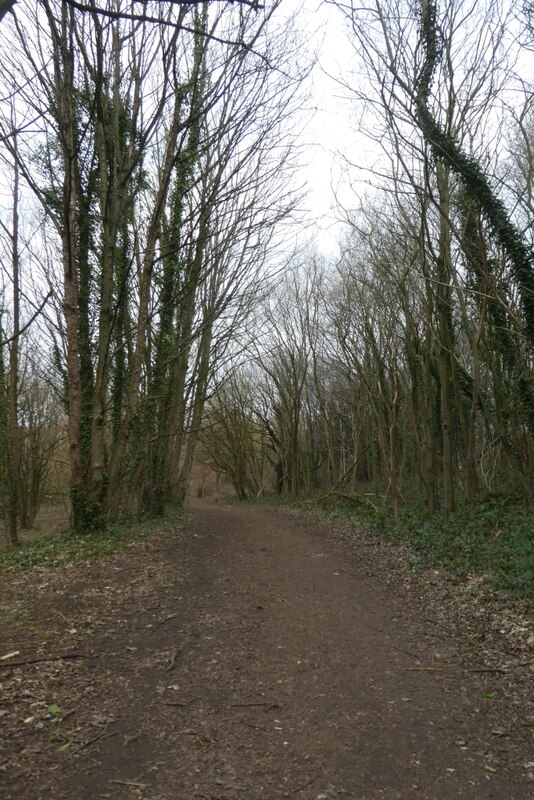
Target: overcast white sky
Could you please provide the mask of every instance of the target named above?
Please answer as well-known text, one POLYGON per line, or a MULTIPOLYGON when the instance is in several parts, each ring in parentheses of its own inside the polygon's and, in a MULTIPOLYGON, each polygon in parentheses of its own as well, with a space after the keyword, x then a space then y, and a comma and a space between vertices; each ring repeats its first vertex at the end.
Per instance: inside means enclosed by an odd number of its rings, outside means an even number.
MULTIPOLYGON (((351 85, 351 73, 357 70, 357 56, 350 41, 350 33, 343 15, 332 0, 283 0, 281 9, 298 11, 298 26, 308 32, 309 51, 317 50, 319 58, 313 76, 314 93, 311 104, 317 109, 307 129, 306 144, 309 152, 308 165, 302 173, 309 191, 307 202, 310 219, 317 218, 317 224, 313 227, 318 247, 326 254, 335 253, 344 227, 340 220, 343 215, 337 200, 347 209, 356 208, 360 197, 369 190, 372 180, 369 171, 346 165, 343 154, 351 163, 371 167, 383 157, 377 145, 357 130, 358 111, 355 100, 347 89, 335 79, 341 77, 351 85)), ((523 49, 517 66, 527 81, 531 80, 533 63, 532 49, 523 49)), ((514 8, 513 1, 509 0, 510 8, 514 8)), ((521 103, 525 99, 521 91, 521 103)))
POLYGON ((305 131, 306 164, 301 177, 307 184, 308 195, 306 199, 307 219, 317 219, 316 225, 311 225, 305 237, 314 238, 319 248, 326 253, 335 252, 342 227, 336 207, 335 191, 341 191, 345 202, 348 194, 341 187, 344 166, 341 153, 349 152, 359 137, 350 122, 351 104, 343 96, 344 90, 334 78, 350 70, 353 54, 344 29, 344 20, 338 9, 320 0, 286 0, 285 11, 297 9, 299 29, 306 30, 310 54, 317 50, 318 62, 312 75, 313 89, 311 105, 315 110, 305 131))

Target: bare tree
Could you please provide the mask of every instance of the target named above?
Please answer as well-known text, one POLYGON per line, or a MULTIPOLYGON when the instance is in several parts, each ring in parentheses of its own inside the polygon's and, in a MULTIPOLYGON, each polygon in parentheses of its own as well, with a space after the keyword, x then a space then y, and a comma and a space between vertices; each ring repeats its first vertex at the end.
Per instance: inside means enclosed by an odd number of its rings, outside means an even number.
POLYGON ((272 26, 277 5, 259 15, 255 4, 221 5, 176 3, 159 5, 159 26, 147 14, 131 15, 127 3, 87 7, 72 3, 54 4, 44 0, 34 5, 19 3, 2 33, 17 36, 18 46, 3 67, 4 84, 21 86, 17 91, 19 147, 3 122, 4 143, 47 217, 47 235, 60 244, 63 269, 58 368, 64 372, 68 412, 73 527, 90 530, 107 516, 144 510, 161 511, 167 498, 183 499, 215 361, 223 357, 237 327, 230 320, 245 319, 277 228, 296 203, 285 182, 295 164, 291 118, 298 107, 302 69, 291 41, 290 27, 272 26))

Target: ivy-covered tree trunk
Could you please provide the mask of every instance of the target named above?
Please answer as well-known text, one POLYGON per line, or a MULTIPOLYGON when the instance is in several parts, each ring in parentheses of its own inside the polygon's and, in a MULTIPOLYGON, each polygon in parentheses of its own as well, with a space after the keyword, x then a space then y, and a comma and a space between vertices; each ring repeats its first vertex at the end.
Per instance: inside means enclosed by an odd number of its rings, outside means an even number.
POLYGON ((472 157, 466 154, 450 129, 445 131, 432 114, 429 104, 432 81, 441 56, 441 46, 438 22, 438 5, 436 0, 421 0, 420 40, 423 48, 424 60, 415 85, 415 99, 419 126, 437 162, 446 164, 449 169, 460 178, 466 192, 475 207, 481 211, 495 238, 507 256, 513 277, 517 284, 524 317, 524 333, 532 348, 534 344, 534 254, 509 216, 503 203, 497 195, 478 162, 472 157))
POLYGON ((167 141, 165 161, 160 178, 154 209, 149 223, 146 246, 141 269, 139 293, 139 302, 135 334, 135 344, 125 399, 125 408, 109 464, 109 478, 107 486, 106 507, 109 513, 116 505, 116 493, 124 466, 123 461, 139 408, 142 372, 146 351, 147 334, 149 327, 151 314, 150 309, 153 273, 157 255, 157 245, 165 202, 169 188, 180 121, 180 100, 177 96, 173 118, 167 141))
MULTIPOLYGON (((19 166, 15 158, 14 169, 12 225, 11 238, 13 309, 13 320, 12 335, 9 350, 9 379, 8 383, 9 401, 8 469, 8 525, 10 541, 14 546, 18 544, 19 492, 20 488, 19 475, 19 413, 18 408, 19 402, 19 361, 20 339, 20 296, 21 292, 20 279, 19 228, 19 166)), ((16 135, 14 145, 16 151, 16 135)))
POLYGON ((442 463, 444 512, 449 515, 454 509, 455 500, 454 479, 453 402, 453 367, 452 362, 454 350, 452 323, 452 307, 451 234, 448 221, 450 216, 450 197, 449 170, 439 163, 437 173, 439 201, 439 250, 436 267, 437 288, 436 292, 437 324, 439 347, 440 397, 440 408, 442 443, 442 463))
POLYGON ((87 342, 80 342, 79 270, 78 166, 77 162, 79 147, 76 124, 76 103, 74 95, 74 53, 72 37, 72 11, 64 5, 58 24, 47 6, 47 11, 53 34, 55 87, 58 123, 61 130, 61 153, 63 172, 61 206, 61 244, 64 284, 63 301, 66 335, 66 371, 68 379, 68 431, 71 474, 71 522, 74 530, 89 531, 93 529, 95 521, 94 512, 88 491, 86 465, 82 450, 82 408, 83 402, 80 365, 80 345, 86 348, 87 342))
POLYGON ((10 496, 9 489, 9 411, 7 379, 5 365, 5 352, 6 348, 2 341, 6 338, 2 324, 2 309, 0 308, 0 349, 0 513, 5 535, 5 546, 11 548, 17 546, 17 540, 12 538, 9 522, 9 500, 10 496))
POLYGON ((192 405, 191 421, 189 427, 186 444, 183 455, 181 467, 178 471, 178 463, 176 467, 178 472, 177 478, 171 483, 172 489, 172 495, 168 499, 174 499, 178 504, 183 505, 186 496, 188 483, 193 463, 194 455, 203 417, 205 400, 210 367, 210 352, 212 337, 211 325, 207 323, 204 328, 199 344, 199 352, 197 376, 192 405))
POLYGON ((162 255, 159 326, 155 334, 152 377, 148 390, 148 402, 153 409, 146 434, 148 440, 145 449, 147 479, 144 483, 143 506, 152 513, 161 514, 172 493, 171 486, 172 477, 167 470, 168 452, 173 451, 181 440, 181 429, 184 424, 184 417, 174 412, 185 405, 184 392, 191 345, 192 325, 208 233, 201 221, 198 233, 199 246, 191 266, 186 234, 183 228, 183 218, 187 209, 188 199, 201 170, 201 134, 205 130, 204 117, 205 90, 207 81, 205 28, 207 24, 207 6, 201 11, 196 10, 194 17, 196 30, 191 82, 182 91, 184 105, 188 105, 189 127, 182 151, 177 155, 173 169, 173 184, 170 192, 168 212, 162 219, 161 251, 162 255))

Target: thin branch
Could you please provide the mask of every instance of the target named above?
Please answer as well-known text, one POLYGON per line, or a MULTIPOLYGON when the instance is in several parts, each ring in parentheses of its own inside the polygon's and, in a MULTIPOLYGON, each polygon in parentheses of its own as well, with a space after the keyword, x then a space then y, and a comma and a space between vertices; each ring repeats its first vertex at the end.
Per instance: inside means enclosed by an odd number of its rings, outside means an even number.
POLYGON ((40 663, 47 663, 57 661, 90 658, 94 658, 91 655, 78 653, 68 653, 63 655, 44 657, 39 657, 27 659, 21 659, 0 664, 0 668, 9 668, 17 666, 22 666, 40 663))
POLYGON ((33 315, 27 323, 14 335, 0 342, 0 348, 19 338, 33 323, 37 317, 41 314, 50 298, 51 298, 54 292, 50 291, 49 292, 33 315))
MULTIPOLYGON (((145 14, 133 14, 125 12, 108 10, 103 8, 78 2, 75 0, 65 0, 66 3, 73 8, 85 12, 91 12, 108 18, 112 20, 124 20, 157 24, 161 24, 170 27, 174 27, 197 36, 199 35, 222 44, 241 47, 259 56, 268 63, 266 57, 254 51, 252 47, 243 41, 233 41, 228 39, 224 39, 206 31, 200 31, 196 29, 185 26, 180 21, 176 22, 172 20, 145 14)), ((247 5, 255 9, 260 9, 264 7, 247 0, 227 0, 231 4, 237 2, 241 5, 247 5)), ((172 5, 182 6, 192 4, 187 0, 171 0, 172 5)), ((199 4, 202 0, 193 0, 199 4)))
MULTIPOLYGON (((97 6, 93 3, 85 3, 74 0, 65 0, 65 3, 69 6, 83 12, 89 12, 113 19, 129 19, 144 22, 156 22, 166 24, 174 24, 161 19, 152 17, 145 14, 129 14, 125 12, 113 11, 97 6)), ((247 6, 256 10, 260 10, 264 8, 264 4, 260 4, 255 0, 226 0, 230 5, 237 4, 243 6, 247 6)), ((206 0, 168 0, 170 6, 186 6, 199 5, 203 4, 206 0)), ((8 1, 7 5, 13 5, 16 0, 8 1)), ((160 4, 164 5, 165 0, 159 0, 160 4)))

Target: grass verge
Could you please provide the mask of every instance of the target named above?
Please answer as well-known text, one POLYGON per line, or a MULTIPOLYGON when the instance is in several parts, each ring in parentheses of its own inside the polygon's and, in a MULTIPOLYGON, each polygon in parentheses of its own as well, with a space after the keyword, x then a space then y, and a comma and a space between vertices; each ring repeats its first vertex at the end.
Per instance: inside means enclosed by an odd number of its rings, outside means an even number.
POLYGON ((9 551, 0 554, 0 570, 28 570, 35 567, 64 568, 71 565, 77 565, 108 557, 124 550, 136 542, 146 539, 159 532, 180 527, 185 523, 186 512, 172 508, 161 518, 148 518, 134 523, 113 525, 104 531, 87 534, 79 534, 71 532, 47 535, 9 551))

